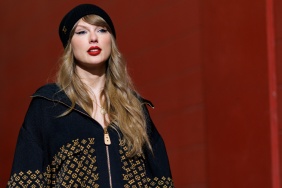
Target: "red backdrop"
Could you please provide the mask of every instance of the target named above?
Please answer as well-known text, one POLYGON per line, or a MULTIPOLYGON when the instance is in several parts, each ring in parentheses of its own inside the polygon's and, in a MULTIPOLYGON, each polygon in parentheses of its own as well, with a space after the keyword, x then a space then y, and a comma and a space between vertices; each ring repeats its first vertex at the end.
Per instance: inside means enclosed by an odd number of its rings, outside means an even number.
MULTIPOLYGON (((176 188, 247 188, 251 187, 262 188, 280 188, 279 180, 282 156, 278 159, 282 141, 282 52, 282 0, 258 0, 254 1, 238 0, 175 0, 133 1, 127 0, 89 1, 83 0, 78 3, 93 3, 105 9, 111 17, 116 29, 119 48, 127 60, 129 69, 139 91, 145 98, 153 102, 155 109, 150 111, 153 120, 164 139, 167 149, 176 188), (278 146, 278 135, 281 142, 278 146)), ((0 187, 5 187, 9 178, 17 136, 30 100, 29 96, 40 86, 53 81, 57 61, 63 50, 58 34, 58 26, 63 16, 72 8, 79 2, 72 0, 65 1, 31 0, 27 1, 0 1, 1 36, 0 57, 1 106, 0 111, 0 145, 1 151, 0 170, 0 187)))

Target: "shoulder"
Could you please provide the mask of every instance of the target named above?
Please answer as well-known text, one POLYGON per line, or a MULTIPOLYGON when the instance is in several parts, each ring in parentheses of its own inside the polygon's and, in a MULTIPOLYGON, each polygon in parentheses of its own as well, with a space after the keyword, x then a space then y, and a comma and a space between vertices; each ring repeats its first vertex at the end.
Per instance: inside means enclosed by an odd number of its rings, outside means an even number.
POLYGON ((31 96, 31 97, 40 96, 44 96, 48 97, 48 98, 53 96, 55 94, 60 91, 60 90, 59 86, 55 83, 50 83, 48 84, 47 84, 37 89, 35 93, 32 95, 31 96))
POLYGON ((31 94, 32 99, 30 103, 27 111, 25 115, 24 121, 21 128, 25 130, 25 134, 28 134, 34 140, 38 143, 41 143, 41 137, 44 133, 46 129, 52 120, 55 118, 54 113, 55 111, 54 104, 55 103, 50 100, 46 100, 46 99, 47 98, 43 96, 53 95, 53 94, 56 90, 56 84, 47 84, 36 90, 36 91, 32 96, 31 94))
POLYGON ((147 105, 154 109, 154 106, 152 102, 146 99, 135 93, 135 95, 139 100, 142 106, 145 119, 146 123, 147 131, 148 136, 150 139, 151 144, 153 144, 157 142, 157 141, 160 137, 160 135, 151 118, 149 111, 147 107, 147 105))
POLYGON ((60 102, 68 105, 71 106, 71 102, 68 97, 62 89, 55 83, 50 83, 43 86, 36 90, 36 91, 33 95, 29 96, 32 97, 34 99, 43 99, 50 102, 60 102))
POLYGON ((148 100, 141 97, 141 104, 144 105, 145 105, 145 104, 150 106, 150 107, 154 109, 154 106, 151 101, 148 100))
POLYGON ((56 106, 54 102, 54 100, 59 94, 61 90, 57 84, 53 83, 49 83, 37 89, 34 94, 30 96, 32 99, 27 112, 26 115, 26 119, 43 119, 39 117, 43 117, 44 115, 48 115, 53 114, 52 111, 53 113, 55 109, 54 107, 56 106))
POLYGON ((140 96, 136 91, 132 91, 133 95, 138 99, 139 99, 139 100, 142 106, 143 105, 145 106, 148 105, 152 108, 154 109, 154 106, 151 101, 148 100, 140 96))

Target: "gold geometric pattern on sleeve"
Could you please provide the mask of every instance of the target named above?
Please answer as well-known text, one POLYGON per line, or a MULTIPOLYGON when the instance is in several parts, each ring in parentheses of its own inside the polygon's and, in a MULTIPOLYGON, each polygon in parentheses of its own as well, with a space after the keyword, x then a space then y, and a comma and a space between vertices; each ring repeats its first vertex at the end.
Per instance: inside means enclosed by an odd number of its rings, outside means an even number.
POLYGON ((38 170, 37 170, 34 172, 30 171, 25 172, 21 172, 17 174, 16 173, 10 177, 10 179, 8 182, 8 187, 11 188, 42 188, 44 184, 43 177, 42 173, 38 170))
POLYGON ((149 188, 174 188, 173 181, 170 177, 166 178, 164 177, 160 178, 156 177, 153 179, 147 178, 147 180, 149 184, 149 188))
POLYGON ((69 143, 60 148, 60 152, 54 156, 54 159, 51 164, 47 166, 46 171, 44 174, 45 180, 47 183, 47 188, 70 188, 74 187, 75 188, 79 187, 92 188, 97 188, 100 186, 96 182, 99 178, 99 173, 97 173, 97 166, 95 165, 96 161, 95 149, 92 147, 94 143, 94 138, 88 138, 88 140, 82 139, 84 140, 79 141, 79 139, 73 140, 72 143, 69 143))

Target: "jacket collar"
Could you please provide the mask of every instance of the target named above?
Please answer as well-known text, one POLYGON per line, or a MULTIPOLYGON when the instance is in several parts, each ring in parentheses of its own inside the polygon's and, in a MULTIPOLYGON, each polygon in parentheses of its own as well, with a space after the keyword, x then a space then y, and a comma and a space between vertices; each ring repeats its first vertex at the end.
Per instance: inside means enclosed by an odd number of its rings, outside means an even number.
MULTIPOLYGON (((36 97, 40 97, 54 102, 58 102, 70 107, 72 106, 72 104, 70 100, 63 90, 61 90, 59 86, 55 83, 49 83, 39 88, 34 94, 29 97, 31 97, 35 98, 36 97)), ((76 104, 74 108, 74 109, 79 111, 85 114, 86 115, 91 117, 84 109, 77 104, 76 104)))
MULTIPOLYGON (((48 84, 47 84, 38 89, 31 97, 41 97, 51 101, 62 103, 67 106, 71 107, 72 104, 70 100, 63 90, 61 90, 59 86, 55 83, 50 83, 48 84)), ((134 92, 134 93, 140 101, 141 99, 141 104, 146 104, 153 108, 154 108, 154 106, 150 101, 143 98, 134 92)), ((76 104, 75 106, 75 110, 77 110, 91 117, 83 108, 76 104)))

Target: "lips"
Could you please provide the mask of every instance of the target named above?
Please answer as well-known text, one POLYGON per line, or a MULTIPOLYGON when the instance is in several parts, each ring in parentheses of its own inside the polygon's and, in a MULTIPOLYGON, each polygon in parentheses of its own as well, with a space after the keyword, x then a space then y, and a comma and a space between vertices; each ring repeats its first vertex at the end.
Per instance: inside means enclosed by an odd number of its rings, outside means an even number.
POLYGON ((87 53, 90 55, 91 55, 95 56, 100 54, 101 53, 101 49, 97 46, 92 46, 88 49, 87 53))

